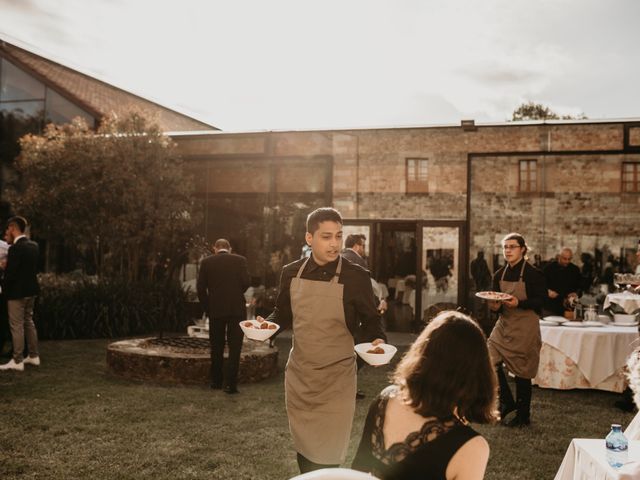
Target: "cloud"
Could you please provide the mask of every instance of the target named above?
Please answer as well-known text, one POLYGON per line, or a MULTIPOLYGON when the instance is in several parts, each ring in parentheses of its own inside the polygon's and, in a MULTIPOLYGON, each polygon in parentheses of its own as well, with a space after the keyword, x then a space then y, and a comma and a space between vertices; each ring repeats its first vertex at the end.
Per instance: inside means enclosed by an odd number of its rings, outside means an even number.
POLYGON ((516 85, 524 83, 541 81, 544 77, 544 75, 532 69, 505 66, 503 65, 494 64, 492 65, 474 65, 456 69, 456 73, 463 75, 472 80, 484 85, 488 85, 494 87, 498 87, 508 85, 516 85))

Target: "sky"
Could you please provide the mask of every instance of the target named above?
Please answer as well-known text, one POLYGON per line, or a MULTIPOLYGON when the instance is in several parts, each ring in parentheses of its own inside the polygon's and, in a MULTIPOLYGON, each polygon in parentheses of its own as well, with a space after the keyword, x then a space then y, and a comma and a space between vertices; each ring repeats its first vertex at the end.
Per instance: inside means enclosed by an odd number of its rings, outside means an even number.
POLYGON ((204 121, 226 131, 321 129, 459 124, 462 119, 474 119, 479 123, 507 121, 516 107, 524 101, 541 102, 560 114, 584 114, 593 119, 640 118, 640 27, 640 1, 636 0, 267 0, 0 0, 0 37, 117 86, 204 121))

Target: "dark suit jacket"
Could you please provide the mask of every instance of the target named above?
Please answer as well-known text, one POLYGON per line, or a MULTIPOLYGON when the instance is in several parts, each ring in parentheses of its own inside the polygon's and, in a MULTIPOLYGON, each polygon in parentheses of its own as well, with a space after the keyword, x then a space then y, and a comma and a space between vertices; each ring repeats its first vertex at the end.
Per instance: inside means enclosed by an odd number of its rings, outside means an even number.
POLYGON ((341 255, 346 259, 352 263, 359 265, 365 269, 365 270, 369 270, 368 266, 367 261, 350 248, 347 248, 342 251, 341 255))
POLYGON ((250 277, 248 272, 246 258, 242 256, 225 252, 221 252, 203 260, 201 264, 197 284, 198 297, 202 307, 211 320, 217 317, 246 317, 246 304, 244 293, 250 285, 250 277))
POLYGON ((7 262, 3 283, 3 292, 8 300, 19 299, 34 296, 39 293, 39 287, 37 279, 37 261, 39 253, 39 248, 37 243, 24 237, 21 238, 8 249, 7 262))

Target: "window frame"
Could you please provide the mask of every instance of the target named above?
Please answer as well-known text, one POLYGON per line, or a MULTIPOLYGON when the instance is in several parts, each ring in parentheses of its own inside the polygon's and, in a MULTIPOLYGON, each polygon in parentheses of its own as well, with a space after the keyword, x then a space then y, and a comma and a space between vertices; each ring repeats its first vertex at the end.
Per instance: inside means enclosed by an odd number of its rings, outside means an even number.
POLYGON ((538 159, 524 158, 518 160, 518 193, 537 193, 539 190, 538 159), (526 178, 523 178, 523 172, 526 172, 526 178), (527 168, 523 169, 523 165, 527 165, 527 168), (535 165, 532 170, 531 165, 535 165), (535 176, 530 175, 533 172, 535 176), (525 188, 522 188, 524 184, 525 188))
POLYGON ((621 164, 621 194, 629 193, 634 194, 640 193, 640 161, 623 161, 621 164), (631 180, 626 179, 626 167, 631 165, 631 180), (630 185, 632 189, 626 189, 626 185, 630 185))
POLYGON ((429 158, 419 157, 407 157, 405 160, 405 192, 408 194, 429 194, 429 158), (409 167, 411 163, 413 163, 413 167, 409 167), (410 177, 410 170, 412 171, 412 175, 410 177))

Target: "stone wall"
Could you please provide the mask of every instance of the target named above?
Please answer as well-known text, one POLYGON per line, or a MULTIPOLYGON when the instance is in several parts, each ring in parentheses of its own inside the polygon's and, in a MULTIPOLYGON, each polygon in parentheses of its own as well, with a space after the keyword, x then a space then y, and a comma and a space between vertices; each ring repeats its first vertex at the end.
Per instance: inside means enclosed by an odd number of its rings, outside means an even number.
POLYGON ((499 242, 504 234, 513 231, 523 234, 532 248, 532 255, 539 254, 543 260, 552 258, 564 245, 573 249, 575 263, 580 264, 580 254, 606 249, 618 256, 622 248, 634 248, 640 237, 640 194, 621 194, 620 174, 622 161, 640 161, 640 155, 611 155, 594 154, 562 156, 555 155, 532 157, 515 156, 499 157, 480 157, 472 159, 471 222, 471 251, 483 250, 489 254, 500 254, 499 242), (537 158, 540 175, 539 193, 518 193, 518 161, 522 158, 537 158))

